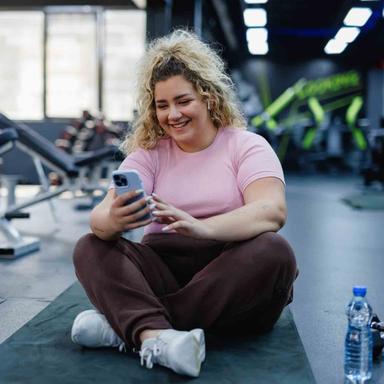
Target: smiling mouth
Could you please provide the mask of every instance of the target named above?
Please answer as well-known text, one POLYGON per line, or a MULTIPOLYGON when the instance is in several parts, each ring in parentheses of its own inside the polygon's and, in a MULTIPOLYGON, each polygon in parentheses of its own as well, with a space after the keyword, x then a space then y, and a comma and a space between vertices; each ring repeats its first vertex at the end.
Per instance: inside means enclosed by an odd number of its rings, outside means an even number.
POLYGON ((186 126, 190 121, 191 120, 187 120, 176 124, 168 124, 171 128, 178 129, 180 129, 186 126))

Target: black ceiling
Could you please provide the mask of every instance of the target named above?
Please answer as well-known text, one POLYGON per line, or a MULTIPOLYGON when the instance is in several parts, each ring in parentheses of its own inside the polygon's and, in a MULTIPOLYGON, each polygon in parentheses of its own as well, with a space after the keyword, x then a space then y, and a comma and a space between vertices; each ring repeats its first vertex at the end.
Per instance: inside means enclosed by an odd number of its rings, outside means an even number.
MULTIPOLYGON (((346 50, 341 55, 332 55, 333 59, 361 64, 383 66, 384 56, 384 19, 382 13, 384 1, 338 0, 269 0, 266 4, 258 5, 248 5, 242 0, 229 0, 225 1, 211 0, 211 6, 216 12, 216 21, 219 25, 221 33, 221 40, 226 46, 225 50, 230 60, 234 61, 243 59, 251 56, 248 52, 245 35, 245 28, 242 15, 243 10, 247 7, 261 7, 267 10, 267 22, 269 51, 266 57, 279 61, 292 61, 331 56, 324 53, 324 48, 329 39, 334 37, 339 28, 343 25, 343 20, 350 8, 354 6, 371 7, 373 14, 355 41, 347 46, 346 50), (225 32, 229 28, 236 36, 237 46, 231 48, 225 32), (221 16, 228 15, 227 19, 222 17, 219 19, 217 15, 218 10, 221 16), (217 7, 226 8, 226 12, 220 11, 217 7)), ((209 19, 215 17, 208 13, 205 22, 215 24, 209 19)))
MULTIPOLYGON (((248 53, 245 34, 246 30, 243 20, 243 10, 247 7, 261 7, 267 10, 267 20, 269 51, 265 57, 270 59, 287 63, 315 58, 332 57, 332 59, 354 64, 364 64, 384 68, 384 22, 383 13, 384 0, 373 1, 351 0, 268 0, 267 4, 257 5, 248 5, 242 0, 147 0, 147 8, 153 8, 158 10, 154 16, 162 27, 155 33, 166 33, 164 14, 166 8, 173 8, 169 27, 185 25, 193 26, 195 5, 200 3, 202 7, 202 24, 205 37, 221 44, 224 55, 229 63, 234 63, 253 56, 248 53), (323 50, 326 44, 343 24, 343 20, 349 9, 354 6, 372 7, 373 14, 355 41, 349 45, 341 55, 326 55, 323 50)), ((0 0, 0 7, 29 7, 34 6, 83 4, 113 6, 135 7, 134 0, 0 0)))

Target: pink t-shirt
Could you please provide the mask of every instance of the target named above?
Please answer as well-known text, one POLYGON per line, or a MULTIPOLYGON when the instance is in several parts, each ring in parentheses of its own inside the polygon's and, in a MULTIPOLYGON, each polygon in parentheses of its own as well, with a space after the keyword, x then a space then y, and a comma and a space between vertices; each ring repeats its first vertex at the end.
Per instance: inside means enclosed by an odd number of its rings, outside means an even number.
MULTIPOLYGON (((205 218, 231 211, 244 205, 243 193, 248 185, 254 181, 266 177, 275 177, 280 179, 284 182, 282 167, 275 153, 267 141, 261 136, 248 131, 232 128, 220 128, 212 144, 200 152, 189 153, 182 151, 171 138, 161 139, 153 149, 149 150, 139 149, 127 156, 118 169, 134 169, 138 171, 142 179, 146 194, 156 193, 160 198, 174 206, 187 212, 197 218, 205 218)), ((145 228, 145 233, 161 232, 162 224, 152 223, 145 228)))

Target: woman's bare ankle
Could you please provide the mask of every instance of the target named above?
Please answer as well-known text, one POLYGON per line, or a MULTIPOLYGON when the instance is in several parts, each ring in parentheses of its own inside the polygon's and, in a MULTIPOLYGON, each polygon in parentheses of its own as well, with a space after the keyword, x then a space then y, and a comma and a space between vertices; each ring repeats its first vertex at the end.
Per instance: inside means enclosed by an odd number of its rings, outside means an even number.
POLYGON ((140 336, 140 341, 142 342, 147 339, 150 338, 156 338, 158 334, 162 331, 162 329, 158 330, 152 329, 148 329, 141 332, 139 338, 140 336))

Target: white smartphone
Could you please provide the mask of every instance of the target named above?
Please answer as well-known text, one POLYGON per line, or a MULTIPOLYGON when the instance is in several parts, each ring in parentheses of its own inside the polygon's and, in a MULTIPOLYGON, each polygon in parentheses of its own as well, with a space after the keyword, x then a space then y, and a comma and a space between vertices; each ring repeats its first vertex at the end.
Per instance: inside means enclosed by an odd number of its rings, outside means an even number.
MULTIPOLYGON (((112 173, 112 177, 115 188, 117 195, 120 195, 127 192, 141 189, 144 191, 138 195, 127 201, 127 204, 130 204, 141 199, 146 196, 143 188, 143 184, 139 174, 136 170, 132 170, 128 169, 129 170, 117 170, 112 173)), ((149 213, 139 219, 140 221, 152 218, 150 213, 149 213)))

